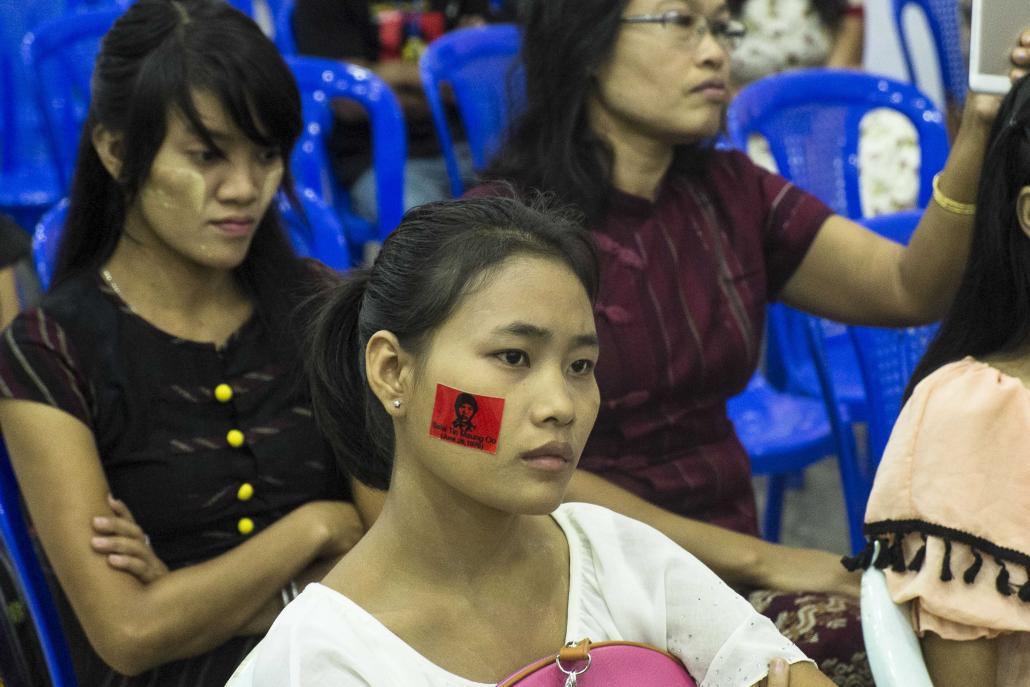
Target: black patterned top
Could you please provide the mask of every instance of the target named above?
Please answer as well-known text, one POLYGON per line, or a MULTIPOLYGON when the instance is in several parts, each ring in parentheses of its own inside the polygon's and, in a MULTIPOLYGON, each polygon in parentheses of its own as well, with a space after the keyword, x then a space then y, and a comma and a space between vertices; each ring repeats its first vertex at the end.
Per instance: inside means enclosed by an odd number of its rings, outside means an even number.
MULTIPOLYGON (((39 307, 20 314, 0 340, 0 396, 47 403, 79 419, 92 430, 113 496, 124 500, 148 536, 158 556, 172 569, 207 560, 229 550, 305 502, 326 499, 350 499, 345 480, 338 473, 329 448, 316 430, 298 360, 282 359, 260 317, 255 314, 222 347, 176 338, 139 317, 94 273, 73 278, 45 296, 39 307)), ((207 674, 210 684, 223 684, 232 670, 222 675, 207 674)))

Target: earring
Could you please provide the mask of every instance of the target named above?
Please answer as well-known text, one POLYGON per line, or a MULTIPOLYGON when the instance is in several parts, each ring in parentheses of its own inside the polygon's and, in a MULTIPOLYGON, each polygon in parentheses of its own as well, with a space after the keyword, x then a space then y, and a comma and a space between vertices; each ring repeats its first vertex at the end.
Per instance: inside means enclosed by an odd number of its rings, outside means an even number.
POLYGON ((394 407, 395 408, 399 409, 400 408, 402 403, 400 399, 394 399, 392 403, 394 407))

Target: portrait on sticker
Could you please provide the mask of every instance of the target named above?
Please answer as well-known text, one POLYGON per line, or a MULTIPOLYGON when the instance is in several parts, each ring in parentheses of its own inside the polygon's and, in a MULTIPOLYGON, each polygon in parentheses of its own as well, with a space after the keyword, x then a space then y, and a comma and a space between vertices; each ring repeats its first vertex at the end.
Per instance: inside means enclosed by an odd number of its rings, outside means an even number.
POLYGON ((496 454, 504 403, 504 399, 481 395, 438 384, 429 434, 433 437, 459 445, 496 454))

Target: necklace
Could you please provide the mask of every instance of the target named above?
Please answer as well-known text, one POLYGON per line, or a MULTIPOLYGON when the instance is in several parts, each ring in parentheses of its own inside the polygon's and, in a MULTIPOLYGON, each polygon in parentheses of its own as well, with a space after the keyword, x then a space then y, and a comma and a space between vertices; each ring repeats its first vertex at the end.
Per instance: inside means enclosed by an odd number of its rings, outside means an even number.
POLYGON ((128 309, 131 312, 136 313, 132 307, 126 300, 123 294, 107 268, 101 268, 101 275, 105 281, 128 309))

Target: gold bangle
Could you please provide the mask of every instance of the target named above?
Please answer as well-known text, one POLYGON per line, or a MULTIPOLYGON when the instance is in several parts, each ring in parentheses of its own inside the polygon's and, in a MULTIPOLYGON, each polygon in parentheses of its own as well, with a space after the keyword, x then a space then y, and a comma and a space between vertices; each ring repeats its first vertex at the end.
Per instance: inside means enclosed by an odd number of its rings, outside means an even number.
POLYGON ((939 173, 933 177, 932 184, 932 198, 941 208, 948 212, 959 215, 966 216, 971 216, 976 214, 976 203, 964 203, 953 200, 944 194, 939 187, 939 173))

